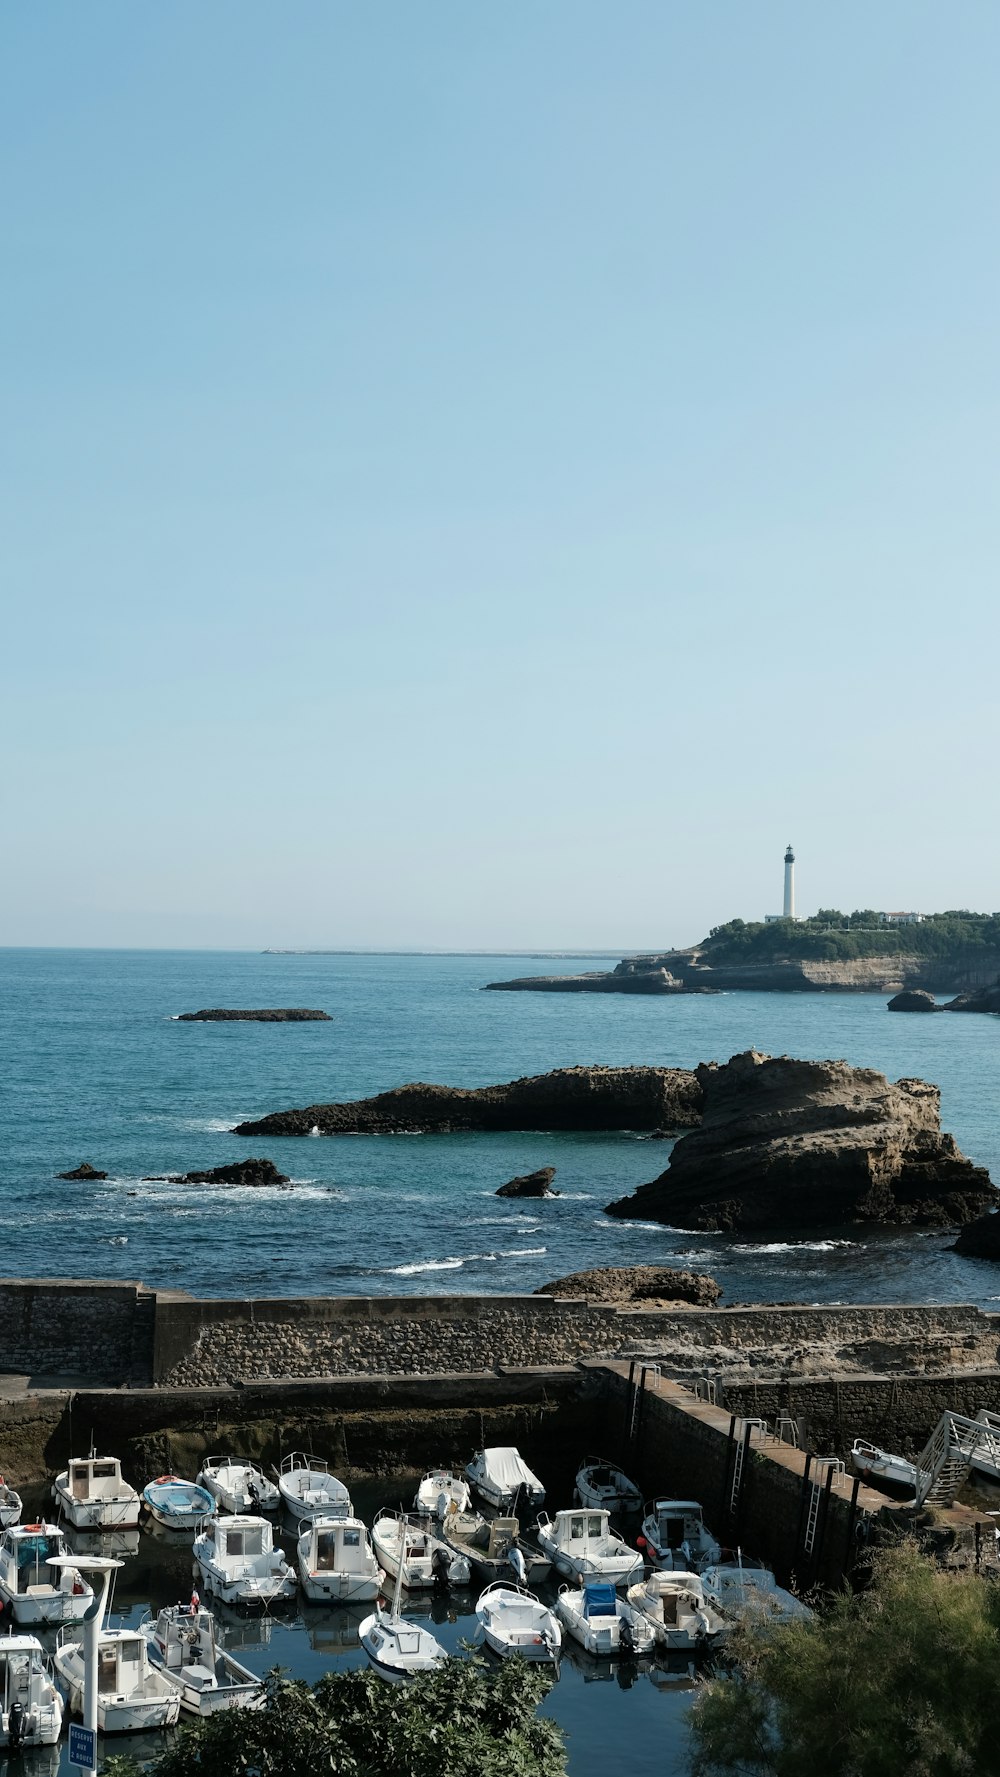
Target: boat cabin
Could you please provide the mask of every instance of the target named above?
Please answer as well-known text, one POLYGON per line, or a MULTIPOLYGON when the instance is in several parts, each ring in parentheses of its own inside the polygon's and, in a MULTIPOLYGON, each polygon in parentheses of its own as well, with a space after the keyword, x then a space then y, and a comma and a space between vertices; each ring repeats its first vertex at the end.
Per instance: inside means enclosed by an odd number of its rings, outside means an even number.
POLYGON ((665 1550, 680 1551, 686 1546, 692 1550, 700 1549, 706 1540, 706 1536, 701 1505, 697 1502, 676 1500, 656 1500, 649 1509, 647 1521, 656 1538, 658 1546, 665 1550))
POLYGON ((600 1509, 559 1510, 550 1521, 545 1521, 544 1514, 539 1516, 539 1524, 560 1550, 573 1551, 584 1551, 591 1543, 607 1539, 610 1535, 608 1511, 600 1509))
POLYGON ((48 1567, 49 1560, 66 1552, 63 1534, 55 1525, 41 1524, 11 1527, 4 1534, 0 1550, 0 1563, 3 1567, 6 1589, 13 1594, 26 1595, 32 1592, 65 1589, 61 1575, 68 1571, 48 1567))
POLYGON ((215 1519, 213 1533, 216 1556, 220 1562, 248 1562, 270 1553, 272 1548, 272 1537, 271 1528, 265 1521, 235 1518, 215 1519))
POLYGON ((319 1519, 313 1521, 310 1531, 309 1567, 313 1573, 356 1572, 367 1572, 371 1563, 365 1526, 357 1520, 343 1520, 331 1521, 319 1519))
POLYGON ((71 1459, 68 1467, 65 1490, 75 1500, 86 1501, 97 1499, 118 1499, 127 1489, 122 1477, 120 1459, 112 1457, 104 1458, 89 1457, 71 1459))
POLYGON ((129 1631, 107 1631, 101 1634, 98 1650, 98 1695, 105 1697, 128 1697, 143 1693, 143 1681, 147 1666, 146 1645, 141 1636, 129 1631))

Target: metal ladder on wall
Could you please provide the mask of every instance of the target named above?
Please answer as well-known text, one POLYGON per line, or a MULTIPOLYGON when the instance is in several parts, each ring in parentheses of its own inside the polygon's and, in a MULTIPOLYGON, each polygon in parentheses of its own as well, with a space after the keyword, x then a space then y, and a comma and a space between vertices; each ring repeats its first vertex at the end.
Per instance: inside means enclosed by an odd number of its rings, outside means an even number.
POLYGON ((795 1448, 799 1447, 799 1438, 798 1423, 792 1416, 781 1415, 776 1419, 774 1436, 776 1441, 788 1444, 795 1448))
POLYGON ((628 1436, 630 1443, 634 1442, 638 1422, 639 1410, 643 1387, 647 1378, 654 1377, 658 1386, 661 1376, 661 1369, 660 1365, 642 1365, 640 1373, 640 1380, 634 1384, 628 1436))
POLYGON ((735 1515, 741 1491, 746 1452, 756 1431, 763 1442, 769 1434, 766 1420, 758 1418, 748 1418, 739 1421, 739 1433, 736 1444, 729 1504, 730 1515, 735 1515))
POLYGON ((946 1505, 952 1503, 969 1474, 974 1456, 980 1455, 1000 1472, 1000 1417, 984 1410, 975 1420, 952 1412, 942 1414, 916 1464, 917 1472, 916 1502, 919 1507, 929 1503, 946 1505))
POLYGON ((840 1458, 814 1458, 813 1466, 814 1470, 823 1470, 822 1478, 815 1478, 811 1480, 805 1527, 803 1537, 803 1548, 805 1553, 811 1555, 814 1550, 822 1497, 827 1478, 832 1470, 833 1476, 845 1474, 845 1464, 840 1458))
POLYGON ((717 1380, 703 1375, 697 1378, 695 1384, 695 1390, 696 1398, 714 1407, 718 1404, 717 1393, 717 1380))

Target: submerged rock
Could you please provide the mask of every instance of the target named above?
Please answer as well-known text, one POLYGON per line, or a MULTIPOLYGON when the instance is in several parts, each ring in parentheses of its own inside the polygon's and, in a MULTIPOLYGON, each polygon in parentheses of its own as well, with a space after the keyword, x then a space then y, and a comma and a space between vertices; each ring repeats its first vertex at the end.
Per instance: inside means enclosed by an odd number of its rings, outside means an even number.
POLYGON ((723 1295, 722 1287, 709 1275, 651 1265, 624 1267, 601 1267, 572 1274, 540 1287, 533 1294, 556 1297, 584 1297, 592 1302, 614 1306, 652 1308, 683 1303, 701 1307, 713 1307, 723 1295))
POLYGON ((666 1172, 628 1197, 608 1205, 606 1214, 627 1219, 647 1219, 703 1231, 740 1231, 782 1237, 805 1230, 824 1230, 859 1222, 930 1227, 965 1225, 998 1200, 987 1173, 962 1156, 952 1136, 941 1133, 939 1088, 914 1078, 890 1083, 883 1074, 839 1061, 812 1062, 748 1051, 723 1066, 698 1069, 705 1103, 701 1127, 676 1142, 666 1172))
POLYGON ((498 1189, 495 1194, 500 1197, 544 1198, 561 1195, 550 1187, 557 1168, 548 1166, 536 1170, 529 1174, 516 1177, 509 1181, 498 1189))
POLYGON ((57 1175, 58 1179, 73 1181, 100 1181, 108 1178, 108 1173, 95 1169, 88 1163, 82 1161, 77 1168, 57 1175))
POLYGON ((250 1158, 206 1170, 189 1172, 185 1174, 151 1175, 143 1182, 169 1182, 219 1184, 254 1187, 284 1185, 290 1182, 287 1175, 282 1174, 270 1160, 265 1158, 250 1158))
POLYGON ((649 1130, 689 1128, 699 1123, 703 1087, 693 1071, 661 1067, 587 1067, 582 1065, 474 1090, 415 1082, 358 1102, 319 1104, 281 1111, 235 1126, 239 1135, 319 1135, 448 1132, 455 1130, 649 1130))
POLYGON ((255 1009, 227 1009, 215 1008, 177 1015, 177 1021, 219 1022, 228 1021, 285 1022, 320 1021, 330 1021, 330 1015, 322 1010, 299 1008, 255 1009))
POLYGON ((934 995, 922 989, 906 989, 895 995, 888 1003, 887 1010, 901 1012, 936 1012, 938 1008, 934 995))

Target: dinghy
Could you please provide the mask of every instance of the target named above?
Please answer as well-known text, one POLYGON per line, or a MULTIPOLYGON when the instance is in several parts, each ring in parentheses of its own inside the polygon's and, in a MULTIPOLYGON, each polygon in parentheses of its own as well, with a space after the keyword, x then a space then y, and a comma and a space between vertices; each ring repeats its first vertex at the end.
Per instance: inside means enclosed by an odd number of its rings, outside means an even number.
POLYGON ((92 1449, 89 1457, 70 1459, 67 1469, 57 1475, 53 1489, 53 1496, 61 1518, 78 1530, 133 1529, 138 1527, 141 1503, 138 1491, 123 1479, 120 1459, 113 1457, 97 1457, 92 1449))
POLYGON ((530 1506, 539 1507, 545 1500, 545 1488, 523 1460, 515 1447, 492 1447, 478 1452, 466 1467, 465 1474, 473 1489, 490 1505, 502 1512, 511 1512, 518 1506, 523 1510, 530 1506))
POLYGON ((396 1575, 391 1609, 386 1613, 378 1602, 374 1612, 363 1620, 359 1627, 359 1638, 370 1663, 380 1675, 394 1682, 400 1682, 416 1674, 431 1671, 442 1664, 447 1657, 446 1651, 430 1632, 401 1615, 402 1569, 401 1563, 396 1575))
POLYGON ((5 1480, 0 1473, 0 1528, 5 1529, 19 1521, 22 1510, 22 1502, 21 1497, 5 1480))
MULTIPOLYGON (((98 1643, 97 1700, 97 1726, 102 1733, 132 1732, 170 1727, 178 1722, 181 1698, 179 1690, 150 1659, 145 1638, 134 1629, 100 1629, 98 1643)), ((71 1710, 82 1714, 84 1697, 84 1651, 82 1642, 68 1638, 74 1632, 62 1630, 54 1656, 54 1666, 65 1690, 71 1710)))
POLYGON ((402 1561, 402 1584, 409 1590, 430 1588, 437 1582, 462 1586, 470 1584, 471 1570, 468 1557, 458 1553, 424 1527, 419 1520, 413 1522, 405 1514, 384 1509, 377 1514, 373 1525, 372 1538, 376 1555, 387 1575, 394 1579, 402 1561))
POLYGON ((550 1559, 558 1572, 573 1580, 607 1580, 613 1585, 625 1585, 643 1576, 643 1556, 610 1528, 608 1510, 571 1509, 557 1512, 551 1520, 544 1512, 539 1514, 536 1531, 539 1546, 550 1559))
POLYGON ((329 1518, 354 1516, 348 1488, 330 1472, 325 1459, 295 1451, 282 1460, 278 1485, 280 1496, 291 1513, 298 1518, 324 1517, 329 1518))
POLYGON ((620 1654, 642 1655, 650 1653, 655 1646, 656 1634, 653 1623, 630 1602, 619 1597, 613 1584, 604 1581, 587 1583, 578 1589, 565 1585, 560 1588, 555 1610, 569 1634, 590 1654, 609 1656, 620 1654))
POLYGON ((899 1456, 887 1452, 863 1439, 856 1439, 850 1453, 852 1465, 857 1473, 869 1484, 883 1491, 911 1495, 917 1493, 918 1471, 916 1465, 899 1456))
POLYGON ((210 1519, 193 1544, 193 1554, 206 1588, 223 1602, 247 1607, 266 1606, 295 1597, 296 1577, 283 1552, 274 1548, 272 1527, 264 1518, 247 1515, 234 1515, 210 1519))
POLYGON ((576 1476, 576 1498, 579 1504, 585 1507, 601 1508, 619 1514, 640 1510, 643 1504, 641 1492, 619 1466, 588 1456, 580 1466, 576 1476))
POLYGON ((218 1645, 213 1615, 205 1608, 177 1605, 162 1608, 154 1618, 151 1613, 138 1624, 153 1659, 179 1694, 181 1709, 202 1719, 221 1709, 237 1707, 258 1707, 263 1703, 264 1682, 218 1645))
POLYGON ((166 1529, 186 1531, 199 1528, 216 1510, 214 1498, 205 1488, 172 1474, 159 1477, 144 1488, 142 1498, 152 1517, 166 1529))
POLYGON ((488 1645, 501 1657, 517 1654, 530 1662, 556 1662, 561 1646, 561 1629, 554 1613, 526 1588, 499 1581, 486 1588, 477 1602, 476 1614, 488 1645))
POLYGON ((762 1563, 746 1559, 738 1550, 735 1560, 720 1563, 703 1571, 702 1578, 706 1599, 726 1620, 727 1628, 747 1616, 781 1622, 810 1619, 814 1614, 813 1610, 795 1595, 778 1585, 773 1572, 762 1563))
POLYGON ((461 1511, 468 1509, 471 1497, 468 1483, 461 1477, 448 1470, 437 1469, 430 1472, 421 1480, 414 1499, 413 1508, 416 1513, 442 1518, 452 1503, 461 1511))
POLYGON ((325 1518, 315 1517, 303 1522, 297 1545, 297 1559, 299 1578, 306 1597, 313 1602, 369 1603, 377 1599, 383 1582, 383 1576, 365 1525, 357 1518, 325 1518))
POLYGON ((54 1745, 59 1741, 63 1719, 63 1702, 52 1676, 47 1657, 38 1638, 27 1634, 10 1634, 0 1639, 0 1727, 5 1745, 12 1754, 27 1746, 54 1745))
POLYGON ((511 1577, 524 1578, 529 1584, 539 1584, 551 1574, 551 1560, 527 1540, 520 1537, 519 1520, 514 1517, 501 1517, 488 1521, 477 1512, 450 1510, 441 1524, 441 1538, 453 1552, 467 1557, 473 1574, 484 1581, 496 1581, 511 1577))
POLYGON ((198 1484, 211 1494, 219 1509, 229 1513, 257 1515, 280 1509, 280 1496, 277 1486, 267 1478, 258 1466, 250 1462, 222 1456, 212 1456, 205 1460, 197 1477, 198 1484))
POLYGON ((723 1618, 707 1598, 701 1577, 696 1574, 677 1571, 658 1571, 649 1575, 646 1581, 631 1586, 626 1594, 628 1603, 643 1614, 653 1627, 657 1643, 669 1650, 692 1651, 713 1644, 725 1630, 723 1618))
POLYGON ((670 1499, 658 1499, 647 1504, 642 1526, 642 1533, 649 1556, 654 1565, 667 1570, 700 1573, 704 1567, 718 1562, 721 1557, 721 1547, 704 1526, 701 1504, 693 1501, 670 1499))
POLYGON ((71 1566, 48 1566, 49 1561, 66 1554, 65 1539, 61 1530, 53 1524, 38 1522, 8 1527, 0 1541, 0 1599, 11 1607, 13 1619, 18 1624, 30 1626, 53 1626, 80 1621, 94 1599, 93 1589, 79 1571, 71 1566))

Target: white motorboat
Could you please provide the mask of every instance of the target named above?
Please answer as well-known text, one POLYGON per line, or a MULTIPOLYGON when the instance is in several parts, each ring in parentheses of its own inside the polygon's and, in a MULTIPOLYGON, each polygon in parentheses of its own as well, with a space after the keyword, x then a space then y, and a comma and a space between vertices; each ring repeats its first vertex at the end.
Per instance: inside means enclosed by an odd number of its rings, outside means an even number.
POLYGON ((538 1478, 523 1460, 515 1447, 492 1447, 478 1452, 466 1467, 465 1474, 473 1489, 490 1505, 502 1512, 511 1512, 516 1508, 540 1507, 544 1503, 545 1489, 538 1478))
POLYGON ((401 1615, 402 1567, 400 1563, 396 1576, 391 1609, 386 1613, 377 1602, 374 1612, 363 1620, 359 1627, 359 1639, 370 1663, 380 1675, 394 1682, 400 1682, 416 1674, 434 1670, 447 1659, 446 1651, 429 1631, 401 1615))
POLYGON ((197 1478, 198 1485, 209 1492, 221 1510, 234 1514, 258 1515, 279 1509, 281 1497, 277 1486, 267 1478, 259 1467, 251 1462, 223 1456, 213 1456, 205 1459, 197 1478))
POLYGON ((331 1473, 325 1459, 295 1451, 282 1460, 278 1485, 280 1496, 293 1515, 299 1518, 323 1517, 327 1518, 355 1516, 347 1486, 331 1473))
POLYGON ((155 1663, 161 1666, 170 1682, 178 1691, 182 1709, 202 1719, 220 1709, 261 1706, 264 1693, 263 1681, 217 1644, 215 1619, 206 1608, 178 1605, 161 1608, 155 1618, 150 1614, 138 1625, 155 1663))
POLYGON ((654 1624, 630 1602, 619 1597, 613 1584, 604 1581, 587 1583, 578 1589, 565 1585, 560 1588, 556 1606, 557 1613, 568 1633, 588 1652, 595 1655, 631 1654, 637 1656, 650 1653, 655 1646, 656 1634, 654 1624))
POLYGON ((551 1520, 544 1512, 539 1514, 536 1531, 539 1546, 550 1559, 558 1572, 573 1580, 606 1580, 615 1585, 625 1585, 642 1576, 644 1564, 642 1554, 610 1529, 608 1510, 571 1509, 557 1512, 551 1520))
POLYGON ((735 1560, 723 1562, 705 1569, 701 1577, 706 1599, 726 1620, 727 1626, 747 1616, 780 1622, 809 1619, 814 1615, 813 1610, 794 1594, 779 1586, 772 1571, 762 1563, 745 1558, 739 1550, 735 1560))
POLYGON ((19 1522, 22 1510, 22 1503, 21 1496, 6 1481, 0 1473, 0 1528, 4 1529, 19 1522))
POLYGON ((438 1469, 430 1472, 421 1479, 412 1505, 415 1512, 443 1519, 450 1505, 454 1504, 459 1511, 468 1510, 471 1497, 469 1484, 450 1470, 438 1469))
POLYGON ((643 1502, 641 1491, 617 1465, 588 1456, 581 1464, 576 1476, 576 1499, 581 1506, 600 1508, 619 1514, 641 1510, 643 1502))
POLYGON ((166 1529, 181 1531, 197 1530, 216 1510, 216 1501, 203 1486, 172 1474, 158 1476, 143 1489, 142 1498, 151 1516, 166 1529))
POLYGON ((698 1574, 676 1571, 658 1571, 650 1574, 646 1580, 630 1587, 626 1595, 628 1603, 643 1614, 652 1625, 658 1644, 669 1650, 691 1651, 711 1645, 724 1633, 725 1624, 718 1610, 708 1601, 702 1579, 698 1574))
POLYGON ((383 1583, 383 1576, 366 1527, 359 1518, 313 1518, 303 1521, 297 1545, 297 1559, 299 1578, 307 1599, 316 1602, 368 1603, 377 1599, 383 1583))
POLYGON ((918 1467, 901 1456, 894 1455, 862 1439, 856 1439, 851 1450, 851 1461, 856 1473, 873 1486, 883 1491, 915 1494, 918 1481, 918 1467))
MULTIPOLYGON (((178 1721, 181 1699, 179 1690, 150 1659, 145 1637, 133 1629, 104 1628, 98 1633, 97 1726, 104 1733, 131 1732, 175 1726, 178 1721)), ((54 1656, 54 1666, 65 1690, 71 1710, 82 1713, 84 1697, 84 1650, 81 1641, 70 1639, 73 1632, 62 1630, 54 1656)))
POLYGON ((403 1585, 409 1590, 429 1588, 437 1581, 460 1586, 468 1585, 472 1576, 468 1556, 459 1553, 427 1529, 424 1522, 410 1520, 405 1514, 383 1509, 377 1515, 373 1525, 372 1538, 376 1555, 386 1574, 395 1579, 401 1560, 403 1569, 403 1585))
POLYGON ((193 1554, 206 1589, 225 1603, 250 1607, 268 1605, 296 1596, 296 1577, 282 1550, 274 1548, 272 1526, 262 1517, 242 1514, 210 1518, 194 1542, 193 1554))
POLYGON ((647 1504, 641 1532, 653 1565, 671 1571, 700 1573, 704 1567, 718 1562, 721 1558, 721 1547, 704 1525, 701 1505, 695 1501, 672 1499, 658 1499, 647 1504))
POLYGON ((5 1745, 13 1753, 26 1746, 55 1745, 60 1737, 63 1719, 63 1702, 52 1676, 48 1658, 39 1640, 30 1634, 11 1634, 0 1638, 0 1727, 5 1745))
POLYGON ((487 1587, 477 1602, 476 1614, 487 1643, 496 1653, 504 1657, 516 1654, 531 1662, 555 1662, 561 1647, 561 1628, 553 1611, 526 1588, 504 1582, 497 1582, 487 1587))
POLYGON ((0 1545, 0 1599, 10 1605, 14 1621, 23 1626, 54 1626, 80 1621, 95 1596, 92 1587, 79 1571, 71 1566, 48 1566, 50 1559, 67 1553, 63 1532, 55 1525, 38 1522, 12 1526, 5 1530, 0 1545))
POLYGON ((449 1510, 441 1524, 441 1538, 454 1553, 466 1557, 474 1575, 485 1581, 497 1581, 514 1577, 536 1585, 548 1578, 551 1572, 551 1560, 521 1536, 517 1517, 499 1517, 489 1521, 475 1511, 449 1510), (522 1576, 521 1561, 525 1565, 522 1576))
POLYGON ((92 1450, 87 1458, 70 1458, 67 1469, 57 1475, 53 1488, 53 1496, 61 1518, 78 1530, 126 1529, 138 1528, 141 1503, 138 1491, 123 1479, 120 1459, 113 1457, 97 1457, 92 1450))

